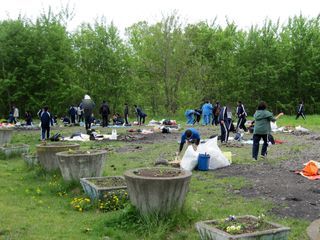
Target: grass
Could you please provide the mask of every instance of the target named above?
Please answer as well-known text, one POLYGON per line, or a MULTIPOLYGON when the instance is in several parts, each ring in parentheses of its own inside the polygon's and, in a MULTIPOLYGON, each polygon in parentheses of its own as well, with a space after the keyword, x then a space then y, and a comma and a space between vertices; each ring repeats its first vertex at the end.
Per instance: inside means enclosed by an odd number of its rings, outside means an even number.
MULTIPOLYGON (((103 239, 106 235, 112 239, 200 239, 194 227, 195 222, 202 220, 224 218, 230 215, 242 215, 247 214, 256 215, 265 214, 267 220, 272 220, 293 228, 289 239, 308 239, 304 231, 310 222, 297 219, 281 218, 269 214, 269 210, 273 207, 272 203, 261 199, 245 199, 234 192, 249 184, 245 179, 231 176, 222 178, 216 176, 215 172, 193 172, 189 193, 186 200, 186 205, 182 214, 174 214, 164 219, 153 216, 149 218, 141 217, 131 205, 120 211, 104 213, 94 209, 82 212, 74 211, 70 203, 74 197, 85 196, 78 183, 68 184, 63 182, 59 173, 47 173, 38 168, 28 168, 20 156, 5 160, 0 160, 0 239, 103 239)), ((130 143, 118 142, 95 142, 81 143, 81 148, 109 148, 104 174, 107 176, 122 175, 125 170, 139 167, 152 166, 155 160, 161 155, 168 159, 172 159, 178 147, 177 140, 165 142, 157 142, 153 144, 135 144, 143 147, 139 151, 117 152, 118 148, 130 145, 130 143)), ((14 134, 12 142, 16 144, 26 143, 30 145, 31 152, 35 152, 35 147, 39 142, 40 131, 19 131, 14 134)), ((293 117, 285 116, 278 121, 278 126, 289 125, 299 125, 314 130, 319 130, 317 123, 319 116, 308 116, 306 121, 300 119, 296 121, 293 117)), ((246 147, 227 149, 233 153, 233 162, 239 164, 257 164, 250 161, 250 146, 246 147)), ((278 156, 275 161, 287 160, 291 154, 298 154, 304 146, 283 146, 289 154, 278 156)), ((52 133, 60 132, 67 137, 70 133, 85 129, 73 127, 59 130, 53 130, 52 133)), ((218 128, 202 128, 206 137, 218 132, 218 128)), ((111 129, 104 129, 100 131, 111 133, 111 129)), ((116 129, 120 134, 125 129, 116 129)), ((290 136, 283 140, 290 140, 290 136)), ((226 150, 223 146, 221 150, 226 150)))

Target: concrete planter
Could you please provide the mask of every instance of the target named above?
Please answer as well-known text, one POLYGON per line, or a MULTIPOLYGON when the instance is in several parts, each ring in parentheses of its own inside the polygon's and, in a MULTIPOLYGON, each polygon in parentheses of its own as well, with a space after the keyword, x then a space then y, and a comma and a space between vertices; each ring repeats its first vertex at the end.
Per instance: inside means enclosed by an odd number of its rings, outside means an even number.
MULTIPOLYGON (((267 240, 287 240, 290 230, 291 229, 278 224, 270 222, 265 222, 271 225, 271 229, 242 234, 232 235, 215 227, 212 225, 218 221, 216 220, 210 220, 206 221, 196 222, 196 228, 200 235, 201 240, 239 240, 262 240, 260 239, 267 240)), ((238 219, 245 218, 250 218, 254 220, 258 220, 259 219, 253 216, 248 215, 246 216, 241 216, 237 217, 238 219)))
POLYGON ((36 146, 37 152, 38 160, 40 164, 45 170, 50 171, 59 169, 58 161, 56 155, 56 153, 66 151, 70 149, 75 150, 79 149, 81 145, 77 144, 75 144, 56 142, 58 143, 52 143, 40 144, 36 146))
POLYGON ((0 147, 0 151, 1 155, 5 158, 8 158, 16 156, 20 156, 24 153, 28 153, 29 149, 29 145, 23 144, 14 144, 16 145, 10 144, 6 144, 0 147))
POLYGON ((106 155, 107 151, 103 150, 89 150, 87 151, 79 151, 69 152, 71 151, 60 152, 56 154, 58 159, 58 164, 63 177, 65 181, 75 180, 79 180, 80 178, 91 177, 98 177, 102 175, 103 170, 105 163, 106 155))
POLYGON ((120 190, 123 189, 127 189, 126 183, 124 177, 120 176, 113 176, 109 177, 102 177, 82 178, 81 177, 80 182, 86 194, 93 200, 103 199, 104 196, 107 192, 120 190))
POLYGON ((25 162, 29 167, 33 167, 37 165, 38 165, 38 159, 36 155, 29 154, 27 153, 23 153, 22 156, 25 162))
POLYGON ((10 142, 12 137, 13 129, 9 128, 0 128, 0 145, 2 145, 10 142))
POLYGON ((179 169, 171 168, 161 168, 144 168, 129 170, 124 173, 125 179, 127 183, 128 191, 130 200, 134 206, 136 206, 142 214, 152 214, 154 213, 164 215, 174 210, 180 210, 184 203, 185 198, 187 194, 191 176, 191 172, 179 169), (166 171, 174 173, 172 176, 167 176, 160 174, 166 171), (140 174, 140 172, 147 173, 149 170, 152 174, 140 174), (159 174, 154 174, 152 173, 159 172, 159 174))

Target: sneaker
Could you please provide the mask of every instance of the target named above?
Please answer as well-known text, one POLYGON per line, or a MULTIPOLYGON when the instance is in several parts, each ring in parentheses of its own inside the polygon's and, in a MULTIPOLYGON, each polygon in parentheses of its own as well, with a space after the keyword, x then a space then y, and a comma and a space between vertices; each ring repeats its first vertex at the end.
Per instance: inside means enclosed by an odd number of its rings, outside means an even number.
POLYGON ((262 159, 266 159, 267 157, 267 155, 262 155, 260 156, 262 159))
POLYGON ((257 161, 257 159, 253 158, 252 159, 253 161, 257 161))

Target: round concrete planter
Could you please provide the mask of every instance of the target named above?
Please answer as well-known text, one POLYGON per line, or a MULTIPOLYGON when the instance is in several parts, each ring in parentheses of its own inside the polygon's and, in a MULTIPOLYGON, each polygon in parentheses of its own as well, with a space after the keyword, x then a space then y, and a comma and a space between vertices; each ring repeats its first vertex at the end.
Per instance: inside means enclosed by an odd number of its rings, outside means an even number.
POLYGON ((58 159, 58 164, 63 177, 65 181, 75 180, 79 180, 80 178, 91 177, 98 177, 102 176, 103 169, 105 164, 106 155, 107 151, 103 150, 89 150, 87 151, 70 151, 60 152, 56 154, 58 159))
POLYGON ((130 200, 134 206, 136 206, 142 214, 146 215, 155 213, 158 214, 163 215, 167 214, 173 210, 180 210, 184 203, 185 198, 188 191, 188 188, 191 176, 191 172, 179 169, 171 168, 142 168, 125 171, 124 175, 127 185, 130 200), (160 173, 153 176, 149 176, 138 174, 142 171, 145 172, 149 170, 151 171, 159 171, 160 173), (165 177, 167 176, 161 176, 161 173, 166 171, 174 172, 173 176, 165 177))
POLYGON ((12 137, 13 129, 9 128, 0 128, 0 145, 5 144, 10 142, 12 137))
POLYGON ((40 164, 45 170, 50 171, 59 169, 58 161, 57 158, 56 153, 66 151, 70 149, 75 150, 79 149, 81 145, 77 144, 69 144, 58 142, 56 143, 52 143, 40 144, 36 146, 37 152, 38 160, 40 164))
MULTIPOLYGON (((199 233, 201 240, 228 240, 232 239, 236 240, 262 240, 260 239, 267 240, 284 240, 288 239, 289 231, 290 233, 290 228, 280 225, 276 223, 266 221, 271 227, 270 229, 266 230, 240 234, 232 235, 213 226, 219 220, 209 220, 196 223, 196 228, 199 233)), ((237 217, 238 219, 245 218, 250 218, 254 220, 259 220, 255 217, 250 215, 241 216, 237 217)))

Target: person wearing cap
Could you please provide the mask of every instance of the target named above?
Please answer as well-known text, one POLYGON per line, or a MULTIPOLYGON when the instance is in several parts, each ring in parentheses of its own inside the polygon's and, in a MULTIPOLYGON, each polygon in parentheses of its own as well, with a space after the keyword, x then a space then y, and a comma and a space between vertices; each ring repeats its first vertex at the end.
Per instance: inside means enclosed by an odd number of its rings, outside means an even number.
POLYGON ((183 147, 186 142, 189 144, 196 144, 194 145, 198 146, 200 142, 200 136, 199 132, 195 129, 193 128, 189 128, 182 134, 180 144, 179 150, 178 154, 179 153, 182 151, 183 147))
POLYGON ((81 103, 83 108, 85 121, 85 126, 86 130, 90 129, 91 128, 91 124, 93 109, 95 106, 95 104, 89 95, 85 95, 84 98, 81 103))

